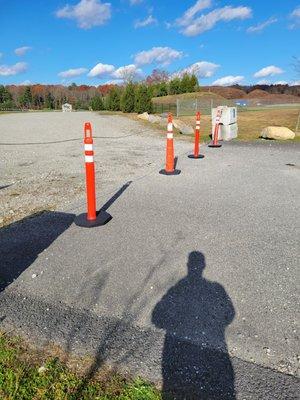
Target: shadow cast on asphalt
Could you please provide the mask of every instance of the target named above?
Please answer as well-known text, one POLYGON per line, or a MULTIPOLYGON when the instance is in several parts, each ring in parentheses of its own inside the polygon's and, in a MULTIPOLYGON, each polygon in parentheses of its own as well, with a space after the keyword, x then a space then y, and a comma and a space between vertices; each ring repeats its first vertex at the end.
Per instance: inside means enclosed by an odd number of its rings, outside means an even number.
POLYGON ((233 305, 224 288, 218 283, 209 281, 203 277, 203 271, 206 266, 204 255, 200 252, 194 251, 189 254, 187 265, 188 275, 171 287, 154 308, 152 315, 152 321, 156 327, 164 329, 166 333, 162 355, 163 399, 235 399, 234 378, 234 371, 228 354, 225 336, 225 329, 233 321, 235 313, 233 305))
POLYGON ((51 245, 64 231, 68 229, 73 222, 75 215, 61 212, 44 211, 32 215, 10 225, 0 229, 0 252, 1 256, 0 271, 0 292, 15 280, 37 259, 38 255, 51 245))
MULTIPOLYGON (((196 250, 189 254, 187 266, 188 270, 187 276, 172 286, 155 306, 152 315, 152 323, 157 327, 165 330, 165 337, 161 359, 161 369, 163 381, 162 394, 163 399, 230 400, 235 400, 234 372, 228 352, 225 337, 225 329, 233 320, 235 313, 232 303, 224 288, 218 283, 209 281, 202 276, 205 265, 205 256, 196 250)), ((151 267, 143 281, 125 304, 123 315, 113 323, 105 327, 105 332, 98 343, 93 360, 81 386, 77 388, 74 398, 80 400, 88 384, 99 370, 109 361, 110 354, 117 345, 115 341, 123 341, 120 337, 124 331, 124 326, 134 324, 137 318, 146 305, 147 299, 141 300, 141 296, 149 283, 153 284, 154 273, 158 266, 151 267)), ((92 310, 94 304, 101 303, 101 293, 109 276, 109 271, 102 271, 98 277, 98 282, 94 281, 84 283, 78 299, 89 296, 91 302, 84 307, 88 310, 92 310)), ((74 345, 84 328, 85 317, 84 313, 75 323, 69 333, 67 344, 66 353, 70 354, 74 345)), ((124 364, 135 352, 140 353, 140 343, 132 338, 131 342, 126 344, 118 356, 117 363, 124 364)), ((147 358, 147 353, 141 357, 147 358)))

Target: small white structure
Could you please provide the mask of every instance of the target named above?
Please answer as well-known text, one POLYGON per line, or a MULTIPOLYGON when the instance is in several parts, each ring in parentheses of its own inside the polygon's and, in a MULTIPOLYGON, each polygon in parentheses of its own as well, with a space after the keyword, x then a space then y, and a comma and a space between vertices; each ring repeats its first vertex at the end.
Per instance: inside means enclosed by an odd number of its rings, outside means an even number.
POLYGON ((72 110, 72 105, 68 103, 66 103, 62 105, 62 112, 71 112, 72 110))
POLYGON ((219 135, 218 139, 227 141, 237 137, 238 133, 237 116, 237 107, 220 106, 216 108, 212 108, 212 132, 214 132, 216 116, 217 116, 217 111, 221 109, 222 111, 222 115, 220 120, 220 124, 219 135))

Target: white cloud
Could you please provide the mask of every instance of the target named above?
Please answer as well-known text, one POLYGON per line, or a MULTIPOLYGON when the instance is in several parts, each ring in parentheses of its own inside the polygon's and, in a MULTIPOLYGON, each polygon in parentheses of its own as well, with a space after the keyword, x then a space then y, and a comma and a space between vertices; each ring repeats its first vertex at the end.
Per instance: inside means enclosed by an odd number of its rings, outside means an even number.
POLYGON ((137 78, 142 76, 143 73, 141 69, 139 69, 136 65, 132 64, 129 65, 120 67, 117 69, 112 73, 112 77, 118 79, 126 81, 131 80, 137 79, 137 78))
POLYGON ((176 21, 177 24, 181 26, 185 26, 189 24, 197 13, 203 9, 211 7, 212 3, 212 0, 198 0, 197 2, 184 13, 182 17, 178 18, 176 21))
POLYGON ((215 71, 220 67, 217 64, 205 61, 199 61, 175 73, 173 76, 182 76, 185 74, 194 74, 199 78, 208 78, 214 75, 215 71))
POLYGON ((291 81, 290 86, 298 86, 299 85, 300 87, 300 80, 297 80, 292 82, 291 81))
POLYGON ((88 77, 101 77, 110 75, 115 71, 115 67, 112 65, 99 63, 93 67, 88 74, 88 77))
POLYGON ((298 18, 300 19, 300 6, 299 6, 295 8, 291 14, 291 17, 298 18))
POLYGON ((170 63, 183 57, 183 52, 173 49, 169 47, 154 47, 147 51, 143 51, 136 54, 134 58, 135 64, 140 65, 155 64, 163 66, 169 65, 170 63))
POLYGON ((289 83, 287 81, 281 80, 282 81, 278 81, 274 82, 274 85, 286 85, 289 83))
POLYGON ((199 10, 200 3, 198 1, 192 8, 188 9, 184 15, 176 21, 177 25, 184 27, 181 32, 187 36, 195 36, 213 28, 219 21, 227 22, 235 19, 239 19, 243 20, 252 16, 252 12, 251 8, 242 6, 237 7, 227 6, 221 8, 217 8, 207 14, 202 14, 201 16, 194 18, 199 10))
POLYGON ((30 80, 26 80, 22 82, 18 85, 27 86, 33 85, 33 84, 30 80))
POLYGON ((273 65, 271 65, 263 68, 255 73, 254 76, 256 78, 264 78, 270 76, 272 76, 283 73, 284 71, 280 68, 273 65))
POLYGON ((55 13, 58 18, 65 18, 72 19, 76 20, 79 27, 83 29, 87 29, 105 24, 109 20, 111 16, 111 3, 102 3, 101 0, 81 0, 79 3, 73 6, 67 5, 55 13))
POLYGON ((26 71, 28 67, 27 63, 23 62, 19 62, 11 66, 4 65, 0 65, 0 76, 11 76, 16 75, 22 73, 26 71))
POLYGON ((22 46, 24 47, 16 48, 14 51, 17 56, 22 56, 26 54, 30 49, 31 51, 31 47, 29 46, 22 46))
POLYGON ((142 3, 143 0, 130 0, 130 4, 132 5, 136 5, 142 3))
POLYGON ((248 33, 258 33, 262 32, 265 28, 277 22, 279 20, 276 18, 272 17, 267 20, 266 21, 256 25, 250 26, 247 30, 248 33))
POLYGON ((242 76, 225 76, 213 82, 212 85, 219 86, 229 86, 241 83, 244 79, 244 77, 242 76))
POLYGON ((70 78, 79 76, 83 74, 89 70, 86 68, 74 68, 76 69, 71 69, 58 73, 58 77, 59 76, 63 78, 70 78))
POLYGON ((135 22, 134 27, 137 28, 145 27, 150 25, 157 24, 157 19, 156 19, 151 15, 149 15, 146 19, 142 20, 139 20, 135 22))
POLYGON ((293 21, 292 25, 291 23, 289 27, 291 29, 299 28, 298 27, 300 26, 300 6, 299 6, 295 8, 290 15, 290 17, 293 21))

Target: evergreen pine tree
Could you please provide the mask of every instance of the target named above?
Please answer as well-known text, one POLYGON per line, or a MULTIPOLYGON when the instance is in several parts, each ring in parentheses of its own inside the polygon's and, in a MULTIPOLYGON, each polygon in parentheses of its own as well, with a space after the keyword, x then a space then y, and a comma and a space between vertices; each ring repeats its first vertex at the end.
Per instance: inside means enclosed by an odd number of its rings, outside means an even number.
POLYGON ((190 90, 190 76, 188 74, 184 74, 181 80, 180 85, 181 93, 188 93, 190 90))
POLYGON ((50 92, 48 92, 45 98, 45 108, 48 109, 54 109, 54 99, 50 92))
POLYGON ((121 110, 126 113, 129 113, 134 112, 135 104, 135 87, 133 83, 129 82, 126 87, 121 97, 121 110))
POLYGON ((163 83, 158 84, 157 91, 156 90, 156 95, 157 97, 164 96, 168 95, 168 90, 166 82, 161 82, 163 83))
POLYGON ((193 75, 190 75, 189 92, 193 92, 198 91, 199 85, 198 79, 197 78, 195 74, 191 74, 193 75))
POLYGON ((181 92, 181 80, 177 77, 173 79, 169 82, 169 94, 171 95, 176 94, 180 94, 181 92))
POLYGON ((108 110, 113 111, 120 111, 121 107, 120 106, 120 100, 121 98, 120 93, 120 89, 116 87, 113 87, 110 91, 107 98, 107 106, 108 110))
POLYGON ((19 101, 22 107, 23 106, 29 108, 30 108, 32 104, 32 100, 33 100, 30 86, 27 86, 24 91, 22 95, 20 96, 19 101))
POLYGON ((90 104, 90 105, 93 111, 99 111, 104 109, 104 106, 102 98, 100 95, 96 95, 91 99, 90 104))
POLYGON ((151 91, 146 85, 142 84, 138 86, 136 91, 135 102, 135 112, 139 113, 143 113, 146 112, 151 113, 152 111, 151 91))

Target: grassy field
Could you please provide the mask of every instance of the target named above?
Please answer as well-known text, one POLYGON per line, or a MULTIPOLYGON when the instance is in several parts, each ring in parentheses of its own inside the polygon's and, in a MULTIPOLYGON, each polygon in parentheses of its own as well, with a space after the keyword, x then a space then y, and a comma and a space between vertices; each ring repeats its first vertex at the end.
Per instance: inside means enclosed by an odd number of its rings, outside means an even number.
POLYGON ((32 350, 29 351, 24 342, 17 338, 9 338, 0 332, 0 399, 3 400, 157 400, 161 399, 160 393, 151 385, 139 379, 133 380, 127 380, 120 376, 114 373, 107 373, 97 378, 87 379, 85 374, 76 373, 70 369, 56 357, 47 356, 44 352, 39 352, 32 350))
MULTIPOLYGON (((248 140, 259 139, 262 129, 268 126, 283 126, 287 127, 293 131, 295 131, 298 117, 300 111, 299 108, 290 108, 288 109, 273 109, 254 111, 242 112, 238 113, 238 125, 239 129, 238 138, 242 140, 248 140)), ((211 134, 211 118, 207 115, 202 115, 202 139, 207 142, 209 134, 211 134)), ((195 117, 179 117, 188 124, 193 125, 195 121, 195 117)), ((299 140, 299 136, 295 139, 299 140)))

